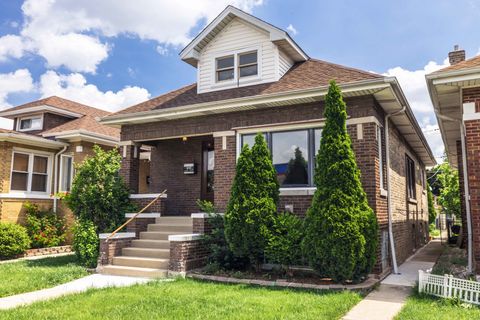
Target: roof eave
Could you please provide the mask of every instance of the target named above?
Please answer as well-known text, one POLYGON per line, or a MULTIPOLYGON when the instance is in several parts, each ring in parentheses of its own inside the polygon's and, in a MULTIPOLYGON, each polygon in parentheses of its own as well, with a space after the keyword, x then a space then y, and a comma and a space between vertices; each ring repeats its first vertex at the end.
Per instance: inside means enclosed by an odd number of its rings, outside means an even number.
POLYGON ((120 141, 120 137, 114 137, 107 135, 96 133, 88 130, 84 130, 80 129, 81 130, 71 130, 60 132, 52 132, 43 134, 44 137, 55 137, 56 139, 73 140, 93 140, 97 141, 102 144, 114 145, 118 145, 120 141))
POLYGON ((8 109, 4 111, 0 112, 0 117, 4 117, 6 118, 13 119, 18 116, 25 114, 37 113, 42 112, 48 112, 63 115, 68 117, 77 118, 84 116, 83 114, 77 113, 53 106, 47 105, 39 105, 41 106, 36 106, 25 108, 14 110, 10 110, 15 108, 8 109))
POLYGON ((0 141, 3 141, 15 143, 27 145, 38 147, 43 147, 48 148, 59 149, 66 146, 69 144, 58 141, 49 140, 44 138, 14 133, 0 133, 0 141))

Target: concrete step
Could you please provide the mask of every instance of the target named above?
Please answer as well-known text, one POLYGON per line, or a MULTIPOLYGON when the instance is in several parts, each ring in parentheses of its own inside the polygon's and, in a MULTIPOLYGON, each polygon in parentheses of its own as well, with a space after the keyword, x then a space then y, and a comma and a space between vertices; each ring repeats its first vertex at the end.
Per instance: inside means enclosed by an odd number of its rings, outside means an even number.
POLYGON ((128 256, 118 256, 113 258, 113 265, 120 266, 147 268, 164 269, 168 269, 169 265, 169 259, 151 258, 134 257, 128 256))
POLYGON ((135 277, 156 278, 164 278, 168 276, 168 271, 164 269, 150 268, 143 268, 123 266, 109 265, 105 265, 107 266, 102 267, 100 273, 108 275, 127 276, 135 277))
POLYGON ((150 248, 165 249, 169 249, 170 247, 170 242, 167 240, 146 240, 141 239, 137 240, 132 240, 131 245, 131 247, 138 248, 150 248))
POLYGON ((182 224, 192 224, 192 218, 188 216, 163 216, 159 218, 156 218, 156 223, 159 224, 159 223, 164 224, 177 224, 175 225, 182 224))
POLYGON ((185 234, 185 232, 174 232, 156 231, 148 231, 144 232, 140 232, 140 239, 143 240, 168 240, 168 236, 170 235, 179 234, 185 234))
POLYGON ((147 230, 150 231, 156 231, 173 232, 177 232, 192 233, 192 224, 188 225, 186 224, 182 225, 172 224, 149 224, 147 230))
POLYGON ((130 247, 128 248, 123 248, 122 251, 122 256, 140 257, 151 258, 159 258, 168 259, 170 255, 170 249, 163 249, 143 248, 130 247))

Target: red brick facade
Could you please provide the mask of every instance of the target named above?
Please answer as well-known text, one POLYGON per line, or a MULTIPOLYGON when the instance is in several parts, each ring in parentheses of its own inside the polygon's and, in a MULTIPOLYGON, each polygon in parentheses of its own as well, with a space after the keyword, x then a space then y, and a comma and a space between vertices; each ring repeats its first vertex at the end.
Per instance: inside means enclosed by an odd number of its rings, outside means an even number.
MULTIPOLYGON (((215 153, 215 169, 214 174, 215 186, 214 199, 215 205, 220 212, 224 211, 227 205, 235 170, 237 151, 237 128, 264 125, 283 124, 300 121, 321 120, 323 113, 323 103, 319 102, 312 104, 289 106, 232 113, 134 125, 122 126, 122 140, 131 140, 140 141, 145 139, 148 144, 154 146, 151 156, 151 179, 149 193, 157 193, 168 188, 165 215, 188 215, 199 210, 194 202, 200 198, 201 174, 189 176, 183 174, 183 163, 195 162, 201 167, 201 142, 213 138, 215 153), (184 141, 179 137, 193 135, 184 141)), ((397 260, 400 264, 417 249, 424 244, 428 237, 428 219, 426 191, 422 184, 424 172, 424 166, 391 122, 390 127, 390 149, 392 180, 392 203, 397 260), (416 171, 416 200, 407 199, 406 170, 405 163, 407 154, 415 161, 416 171)), ((369 204, 377 215, 380 227, 379 237, 378 262, 375 269, 375 273, 382 273, 389 269, 391 254, 386 240, 388 236, 387 199, 381 193, 380 182, 381 176, 378 138, 381 139, 383 163, 385 163, 385 134, 382 129, 381 137, 377 137, 377 127, 383 125, 384 113, 371 95, 359 98, 347 99, 349 119, 348 129, 361 174, 361 179, 369 204)), ((298 193, 282 191, 278 208, 283 211, 286 205, 292 205, 296 214, 303 217, 311 202, 313 191, 311 187, 310 190, 298 193)), ((133 153, 128 153, 122 171, 131 177, 125 180, 138 184, 127 169, 136 163, 130 158, 133 153)), ((172 266, 181 270, 184 266, 172 266)), ((383 173, 385 183, 386 168, 383 173)))

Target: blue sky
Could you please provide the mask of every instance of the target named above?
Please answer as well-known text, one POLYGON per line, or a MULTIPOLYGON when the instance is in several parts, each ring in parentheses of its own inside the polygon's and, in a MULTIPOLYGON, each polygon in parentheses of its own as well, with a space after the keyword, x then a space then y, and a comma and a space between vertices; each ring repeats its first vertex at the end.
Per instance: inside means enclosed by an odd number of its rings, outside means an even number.
POLYGON ((152 0, 118 1, 31 0, 23 1, 0 1, 0 108, 5 108, 54 94, 113 111, 120 109, 195 81, 195 69, 178 59, 178 53, 184 45, 228 4, 233 4, 277 26, 288 30, 298 44, 312 57, 379 73, 397 76, 436 155, 441 157, 442 147, 423 75, 444 66, 448 51, 456 44, 467 51, 467 58, 480 53, 480 37, 477 32, 480 19, 480 0, 366 1, 204 0, 164 1, 152 0))

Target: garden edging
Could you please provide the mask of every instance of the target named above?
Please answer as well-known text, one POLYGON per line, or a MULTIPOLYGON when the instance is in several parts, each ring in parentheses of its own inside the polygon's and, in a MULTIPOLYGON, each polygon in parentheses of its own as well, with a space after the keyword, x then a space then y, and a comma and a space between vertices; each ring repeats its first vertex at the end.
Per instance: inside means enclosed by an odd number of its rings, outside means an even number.
POLYGON ((283 281, 273 281, 254 279, 242 279, 230 277, 207 275, 192 273, 187 273, 185 277, 206 281, 218 282, 222 283, 245 284, 259 286, 269 287, 290 288, 310 290, 349 290, 360 291, 365 294, 374 289, 376 285, 380 283, 381 280, 371 275, 369 276, 367 280, 361 283, 349 285, 339 284, 320 285, 314 284, 303 283, 283 281))

